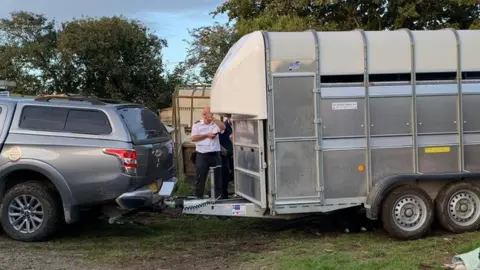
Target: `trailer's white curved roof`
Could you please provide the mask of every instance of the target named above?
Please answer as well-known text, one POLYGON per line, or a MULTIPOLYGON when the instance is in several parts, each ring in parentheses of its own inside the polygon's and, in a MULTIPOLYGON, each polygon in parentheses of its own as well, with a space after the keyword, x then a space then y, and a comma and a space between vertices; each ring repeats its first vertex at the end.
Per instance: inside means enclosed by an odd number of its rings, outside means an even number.
MULTIPOLYGON (((316 52, 315 34, 318 41, 318 47, 321 75, 349 75, 364 74, 366 62, 368 74, 411 73, 414 66, 416 73, 456 72, 459 63, 462 71, 480 71, 480 30, 459 30, 443 29, 431 31, 410 31, 405 30, 387 31, 359 31, 305 32, 267 32, 271 69, 273 73, 296 72, 284 68, 293 63, 300 63, 294 66, 298 72, 302 71, 301 65, 305 66, 305 71, 310 67, 315 66, 316 52), (412 63, 412 48, 414 48, 414 63, 412 63), (460 57, 457 56, 460 48, 460 57)), ((267 116, 266 97, 267 93, 266 68, 266 48, 264 38, 261 32, 257 31, 242 37, 230 50, 217 71, 212 85, 211 100, 211 107, 213 112, 249 115, 265 120, 267 116)))

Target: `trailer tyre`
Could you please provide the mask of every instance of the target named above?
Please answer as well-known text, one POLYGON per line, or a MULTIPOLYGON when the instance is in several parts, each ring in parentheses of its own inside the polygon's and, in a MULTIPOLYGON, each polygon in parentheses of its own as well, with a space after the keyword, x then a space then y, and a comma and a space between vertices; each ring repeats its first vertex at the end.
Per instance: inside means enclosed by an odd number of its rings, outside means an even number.
POLYGON ((435 200, 436 214, 438 221, 443 228, 452 233, 458 233, 474 231, 480 228, 480 188, 467 182, 457 182, 455 183, 451 183, 442 188, 435 200))
POLYGON ((403 185, 398 187, 397 187, 387 195, 382 205, 382 214, 381 212, 383 227, 386 232, 391 236, 401 240, 415 240, 423 237, 429 232, 433 219, 434 206, 433 202, 425 191, 415 186, 409 185, 403 185))

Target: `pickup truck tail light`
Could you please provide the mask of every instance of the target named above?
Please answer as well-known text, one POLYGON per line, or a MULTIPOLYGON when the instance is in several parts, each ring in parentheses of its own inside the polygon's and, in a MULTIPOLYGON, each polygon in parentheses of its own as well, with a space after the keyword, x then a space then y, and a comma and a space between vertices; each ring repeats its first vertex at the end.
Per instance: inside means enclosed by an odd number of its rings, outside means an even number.
POLYGON ((115 156, 121 160, 124 169, 126 173, 131 174, 136 174, 137 164, 137 154, 135 150, 123 149, 103 149, 103 153, 110 155, 115 156))

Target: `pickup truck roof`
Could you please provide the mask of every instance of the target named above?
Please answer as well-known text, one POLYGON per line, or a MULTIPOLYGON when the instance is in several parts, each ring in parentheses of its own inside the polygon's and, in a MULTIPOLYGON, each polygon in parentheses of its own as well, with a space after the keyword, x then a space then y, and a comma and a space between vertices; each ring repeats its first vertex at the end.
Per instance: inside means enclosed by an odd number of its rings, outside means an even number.
POLYGON ((67 96, 60 95, 56 96, 41 96, 33 98, 34 97, 0 97, 0 101, 8 103, 22 103, 33 104, 38 105, 44 103, 48 103, 49 107, 53 103, 65 106, 66 104, 70 107, 80 107, 78 108, 87 107, 116 107, 128 105, 141 106, 141 105, 120 100, 106 99, 99 98, 95 97, 73 96, 67 96))

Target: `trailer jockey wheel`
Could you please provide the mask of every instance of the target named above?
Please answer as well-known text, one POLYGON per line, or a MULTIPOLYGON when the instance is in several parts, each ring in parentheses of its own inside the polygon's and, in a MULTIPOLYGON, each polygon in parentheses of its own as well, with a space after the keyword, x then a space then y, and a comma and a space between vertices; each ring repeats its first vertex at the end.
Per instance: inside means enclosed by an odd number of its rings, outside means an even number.
POLYGON ((410 185, 402 185, 393 189, 386 197, 382 204, 382 210, 381 214, 384 230, 391 236, 401 240, 412 240, 422 238, 429 232, 433 219, 434 206, 433 202, 425 191, 418 187, 410 185))
POLYGON ((453 182, 443 187, 438 194, 435 200, 436 214, 440 225, 449 232, 458 233, 477 230, 480 226, 480 188, 472 184, 465 182, 453 182))

